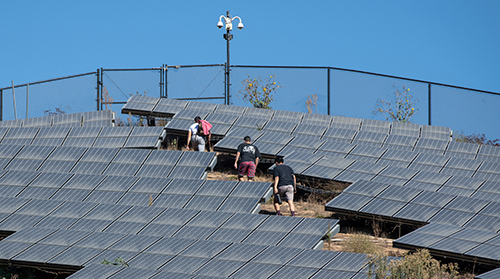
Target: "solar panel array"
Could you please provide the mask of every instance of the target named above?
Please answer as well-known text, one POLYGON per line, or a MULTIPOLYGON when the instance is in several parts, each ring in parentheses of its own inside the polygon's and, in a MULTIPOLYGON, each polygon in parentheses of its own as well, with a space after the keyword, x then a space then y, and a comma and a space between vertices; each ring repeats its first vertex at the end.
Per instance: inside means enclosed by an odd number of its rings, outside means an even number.
POLYGON ((161 127, 61 127, 54 127, 0 127, 0 145, 8 144, 9 145, 31 145, 54 146, 79 147, 127 148, 159 148, 166 135, 165 130, 161 127))
POLYGON ((173 118, 166 126, 168 133, 185 135, 195 116, 199 116, 214 124, 212 134, 218 136, 231 136, 233 129, 239 130, 244 127, 246 133, 257 135, 267 131, 282 132, 294 136, 311 136, 326 140, 331 140, 373 146, 404 150, 414 150, 419 152, 467 158, 477 157, 485 161, 500 161, 500 148, 493 153, 486 148, 480 151, 477 145, 462 143, 453 144, 448 148, 451 135, 451 128, 407 123, 393 123, 385 121, 313 114, 307 114, 296 112, 270 110, 196 102, 169 99, 138 96, 132 96, 122 110, 122 113, 130 113, 141 115, 169 117, 173 118))
POLYGON ((215 210, 231 212, 255 213, 260 210, 260 202, 265 202, 271 195, 270 183, 256 182, 249 185, 245 182, 227 181, 208 181, 199 179, 134 177, 124 176, 85 174, 80 174, 10 171, 3 173, 0 179, 0 197, 14 197, 44 199, 61 201, 88 202, 93 202, 111 204, 136 205, 150 205, 154 207, 166 207, 205 210, 215 210))
POLYGON ((52 146, 42 146, 30 145, 26 146, 14 145, 0 145, 0 161, 2 169, 13 171, 34 171, 88 174, 96 174, 129 176, 182 178, 205 179, 208 171, 212 170, 216 163, 216 154, 212 152, 190 152, 171 150, 157 150, 141 149, 80 147, 52 146))
POLYGON ((110 127, 115 125, 115 114, 110 110, 103 110, 99 111, 96 111, 80 113, 62 114, 57 115, 23 119, 0 121, 0 127, 110 127))
MULTIPOLYGON (((138 235, 128 235, 117 233, 82 231, 43 228, 28 228, 15 233, 0 242, 0 255, 4 262, 37 262, 43 265, 63 265, 76 267, 86 266, 68 278, 151 278, 191 278, 195 276, 207 278, 280 278, 287 275, 296 278, 367 278, 366 255, 344 252, 311 250, 292 247, 223 242, 218 241, 137 234, 138 235), (114 259, 119 257, 128 263, 130 267, 99 265, 105 259, 114 259)), ((229 221, 237 217, 231 216, 229 221)))
POLYGON ((406 249, 427 249, 436 255, 451 258, 498 267, 500 267, 500 234, 471 228, 466 228, 442 224, 432 223, 414 231, 394 241, 393 246, 406 249))
MULTIPOLYGON (((101 232, 196 239, 262 245, 274 245, 286 247, 305 248, 315 248, 322 247, 322 238, 330 230, 334 236, 338 231, 338 220, 283 217, 253 214, 239 210, 230 210, 221 206, 217 211, 196 209, 187 207, 183 208, 176 208, 174 204, 160 204, 148 206, 147 194, 142 203, 121 203, 115 204, 91 202, 92 201, 80 202, 68 200, 57 200, 35 199, 16 197, 0 197, 2 204, 0 208, 0 231, 15 232, 28 228, 67 229, 82 231, 101 232)), ((235 199, 237 195, 229 195, 228 200, 231 196, 235 199)))
POLYGON ((500 229, 497 215, 491 209, 500 195, 500 147, 472 144, 452 141, 450 128, 343 117, 334 117, 288 112, 239 108, 234 114, 218 113, 218 106, 197 105, 198 111, 193 108, 192 102, 186 102, 179 106, 169 116, 174 118, 166 127, 167 131, 185 135, 194 116, 198 115, 214 124, 223 126, 220 132, 214 133, 224 138, 215 145, 214 150, 233 153, 244 136, 250 135, 265 157, 285 154, 287 163, 299 174, 306 177, 329 179, 347 182, 358 182, 348 187, 345 192, 327 204, 326 209, 369 217, 380 216, 388 220, 417 224, 430 223, 462 226, 467 229, 479 229, 495 233, 500 229))
POLYGON ((483 230, 497 233, 500 229, 500 203, 490 200, 480 199, 430 191, 369 181, 358 181, 347 188, 342 193, 326 204, 326 210, 361 216, 370 218, 375 215, 392 222, 420 225, 431 223, 436 223, 483 230))

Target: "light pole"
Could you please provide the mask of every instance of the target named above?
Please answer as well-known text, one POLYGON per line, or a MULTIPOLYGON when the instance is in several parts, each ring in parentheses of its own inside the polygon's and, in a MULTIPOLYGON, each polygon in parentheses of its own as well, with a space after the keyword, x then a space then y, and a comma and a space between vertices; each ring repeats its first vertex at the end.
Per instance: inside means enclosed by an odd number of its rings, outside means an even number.
POLYGON ((226 32, 223 36, 223 37, 227 42, 227 58, 225 76, 226 74, 226 105, 230 105, 230 41, 233 37, 233 35, 229 33, 232 29, 232 21, 236 19, 240 20, 239 21, 237 28, 241 30, 242 29, 244 28, 241 18, 237 16, 231 18, 231 17, 228 10, 226 16, 222 15, 219 18, 219 23, 218 21, 217 26, 220 30, 224 25, 221 19, 224 19, 226 32))

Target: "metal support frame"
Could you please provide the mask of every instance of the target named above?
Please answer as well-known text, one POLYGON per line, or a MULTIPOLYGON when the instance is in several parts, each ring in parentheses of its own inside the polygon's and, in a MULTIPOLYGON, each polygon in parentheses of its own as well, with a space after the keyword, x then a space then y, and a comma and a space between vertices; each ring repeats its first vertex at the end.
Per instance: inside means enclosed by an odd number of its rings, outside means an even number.
MULTIPOLYGON (((223 38, 227 41, 227 58, 225 76, 226 74, 226 100, 225 105, 230 105, 230 57, 230 40, 234 37, 232 36, 234 35, 230 34, 230 30, 227 30, 226 34, 223 34, 223 38)), ((229 11, 227 11, 227 15, 229 18, 229 11)))

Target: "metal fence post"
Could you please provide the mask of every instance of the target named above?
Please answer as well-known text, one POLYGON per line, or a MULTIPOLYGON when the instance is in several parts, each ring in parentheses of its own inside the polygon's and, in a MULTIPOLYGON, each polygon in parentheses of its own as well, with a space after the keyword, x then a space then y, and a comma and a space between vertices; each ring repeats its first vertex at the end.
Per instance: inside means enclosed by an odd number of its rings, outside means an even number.
POLYGON ((164 96, 166 98, 168 98, 168 65, 165 65, 164 70, 165 77, 164 78, 165 86, 164 84, 165 89, 164 96))
POLYGON ((330 115, 330 105, 331 99, 330 92, 331 94, 330 87, 330 79, 331 69, 329 68, 327 68, 327 115, 330 115))
POLYGON ((99 108, 99 95, 101 83, 100 76, 100 69, 98 68, 96 72, 97 79, 96 88, 97 92, 96 101, 96 107, 97 105, 96 109, 98 112, 99 108))
POLYGON ((100 91, 98 101, 100 104, 100 106, 98 106, 98 110, 102 110, 102 104, 101 100, 102 102, 103 86, 104 88, 103 83, 103 69, 101 66, 100 73, 100 91))
POLYGON ((26 99, 26 120, 28 117, 28 110, 29 106, 28 108, 29 102, 29 84, 27 84, 26 99))
POLYGON ((160 91, 160 98, 163 98, 164 96, 164 68, 165 64, 162 64, 162 66, 159 72, 160 74, 160 85, 159 83, 160 91))
POLYGON ((13 80, 12 82, 11 80, 12 84, 12 92, 13 98, 14 112, 15 120, 17 120, 17 110, 16 105, 15 92, 15 88, 13 80))
POLYGON ((3 90, 0 89, 0 121, 3 121, 3 90))
POLYGON ((431 83, 428 83, 428 125, 431 125, 432 121, 430 120, 432 119, 431 116, 431 83))

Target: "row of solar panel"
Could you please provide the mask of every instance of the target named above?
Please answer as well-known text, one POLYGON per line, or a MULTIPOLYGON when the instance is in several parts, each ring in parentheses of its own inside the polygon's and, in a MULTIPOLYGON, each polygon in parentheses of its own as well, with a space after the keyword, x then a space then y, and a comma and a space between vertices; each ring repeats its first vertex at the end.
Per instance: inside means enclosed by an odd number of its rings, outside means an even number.
POLYGON ((265 202, 271 195, 270 183, 260 182, 251 183, 247 182, 226 181, 174 178, 157 178, 79 174, 35 172, 4 171, 0 180, 0 196, 9 197, 31 198, 52 200, 75 201, 130 205, 148 205, 156 207, 165 207, 252 213, 258 212, 260 208, 259 202, 265 202))
POLYGON ((10 128, 0 127, 0 144, 17 145, 65 146, 76 147, 95 147, 118 148, 124 147, 127 148, 159 148, 166 134, 162 127, 40 127, 30 127, 26 128, 14 127, 10 128))
MULTIPOLYGON (((494 153, 500 149, 495 146, 464 143, 453 141, 447 141, 427 139, 422 138, 413 140, 406 146, 390 144, 380 144, 372 145, 367 142, 344 142, 338 139, 330 138, 323 138, 301 135, 291 135, 284 133, 269 131, 260 131, 254 134, 243 128, 234 130, 214 146, 214 150, 222 152, 234 152, 238 145, 246 135, 250 136, 264 155, 271 157, 278 155, 286 156, 293 152, 316 153, 327 155, 344 156, 352 152, 364 152, 359 154, 366 161, 374 161, 386 151, 389 150, 393 153, 405 154, 404 158, 421 153, 443 156, 447 158, 452 157, 482 161, 496 162, 500 163, 500 153, 494 153)), ((393 136, 389 135, 387 139, 401 138, 404 136, 393 136)), ((166 128, 168 134, 170 130, 166 128)))
POLYGON ((197 275, 221 278, 281 278, 286 275, 295 278, 366 278, 368 270, 366 255, 353 253, 304 249, 289 247, 199 240, 139 235, 125 235, 113 233, 103 233, 66 230, 40 229, 33 228, 20 231, 0 243, 2 257, 14 262, 36 261, 48 265, 54 264, 78 266, 87 265, 83 269, 68 278, 136 278, 139 272, 139 278, 190 278, 197 275), (128 263, 129 267, 125 268, 114 266, 97 265, 105 259, 114 259, 119 257, 128 263))
MULTIPOLYGON (((434 223, 464 227, 496 232, 500 230, 500 203, 495 201, 472 198, 416 189, 402 186, 391 186, 387 184, 365 181, 360 181, 351 185, 342 193, 330 201, 325 206, 326 210, 368 217, 378 216, 387 221, 417 224, 434 223)), ((485 191, 485 195, 490 194, 485 191)))
MULTIPOLYGON (((390 133, 404 135, 411 135, 431 138, 448 139, 451 135, 451 128, 434 126, 400 123, 393 123, 385 121, 337 116, 333 117, 328 115, 312 114, 306 114, 298 112, 271 110, 233 106, 221 105, 199 102, 139 96, 132 96, 122 109, 122 113, 129 113, 143 115, 165 117, 172 117, 192 121, 196 115, 211 122, 223 125, 231 125, 248 127, 253 128, 265 126, 268 120, 284 122, 275 124, 285 124, 289 132, 295 128, 285 123, 306 124, 321 127, 333 127, 351 130, 356 130, 376 132, 388 134, 390 133)), ((281 126, 272 124, 272 126, 281 126)))
MULTIPOLYGON (((199 179, 206 176, 207 170, 212 169, 216 163, 215 152, 188 152, 171 150, 102 148, 69 147, 61 146, 44 146, 0 145, 0 168, 13 171, 35 171, 69 173, 114 175, 152 177, 183 177, 199 179)), ((15 177, 12 179, 21 179, 21 177, 15 177)))
POLYGON ((410 233, 398 239, 393 242, 394 247, 409 249, 427 249, 436 255, 467 261, 478 264, 484 264, 496 267, 500 267, 500 234, 496 233, 473 229, 439 224, 429 224, 410 233))
MULTIPOLYGON (((337 220, 302 218, 216 211, 204 211, 185 209, 122 205, 102 204, 86 202, 78 202, 13 198, 2 197, 2 220, 0 227, 1 231, 18 231, 28 228, 66 229, 93 232, 124 233, 138 235, 196 239, 264 245, 276 245, 285 247, 306 248, 322 247, 322 237, 330 230, 334 236, 338 231, 337 220)), ((1 255, 3 259, 10 258, 5 255, 1 255)), ((20 239, 27 238, 21 234, 20 239)))
MULTIPOLYGON (((413 188, 463 196, 472 196, 478 198, 492 200, 500 198, 500 175, 498 175, 500 164, 491 162, 481 162, 458 158, 447 158, 442 156, 425 154, 415 154, 411 157, 405 157, 411 161, 406 162, 393 160, 393 153, 389 149, 376 163, 366 162, 355 158, 329 157, 317 154, 293 153, 285 158, 286 164, 292 167, 296 174, 306 177, 329 179, 351 183, 361 180, 367 180, 394 185, 398 185, 413 188), (403 166, 398 167, 393 165, 403 166)), ((268 172, 272 172, 272 166, 268 172)))
POLYGON ((53 126, 68 127, 77 127, 81 126, 88 127, 109 127, 114 125, 115 117, 114 113, 110 110, 104 110, 102 111, 94 111, 81 113, 61 114, 50 116, 3 121, 0 121, 0 127, 49 127, 53 126))

